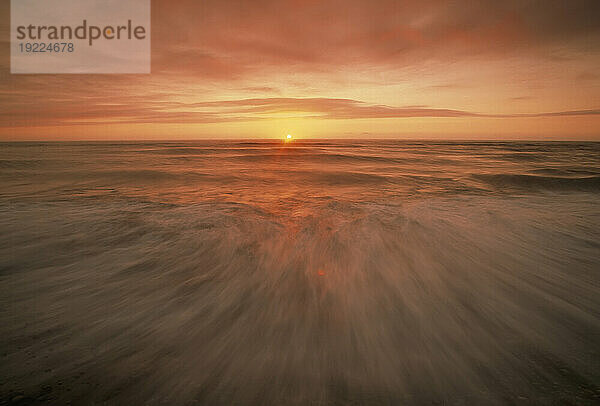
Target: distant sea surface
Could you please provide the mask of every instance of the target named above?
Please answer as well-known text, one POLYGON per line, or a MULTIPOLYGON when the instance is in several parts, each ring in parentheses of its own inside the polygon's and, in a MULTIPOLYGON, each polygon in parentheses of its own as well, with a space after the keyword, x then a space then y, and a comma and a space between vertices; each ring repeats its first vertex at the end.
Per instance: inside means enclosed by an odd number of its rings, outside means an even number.
POLYGON ((239 405, 426 405, 600 404, 600 143, 333 141, 208 141, 202 142, 62 143, 0 143, 0 404, 239 405))

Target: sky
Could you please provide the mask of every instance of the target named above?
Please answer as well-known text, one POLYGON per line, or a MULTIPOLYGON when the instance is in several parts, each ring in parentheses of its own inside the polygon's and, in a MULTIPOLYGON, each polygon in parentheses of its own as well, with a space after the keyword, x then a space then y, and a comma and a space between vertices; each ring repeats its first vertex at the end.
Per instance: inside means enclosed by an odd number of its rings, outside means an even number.
POLYGON ((600 140, 600 0, 499 1, 495 0, 416 1, 366 0, 158 0, 152 1, 152 73, 135 75, 11 75, 9 53, 10 1, 0 0, 0 140, 90 140, 244 138, 281 138, 290 133, 296 138, 339 138, 600 140))

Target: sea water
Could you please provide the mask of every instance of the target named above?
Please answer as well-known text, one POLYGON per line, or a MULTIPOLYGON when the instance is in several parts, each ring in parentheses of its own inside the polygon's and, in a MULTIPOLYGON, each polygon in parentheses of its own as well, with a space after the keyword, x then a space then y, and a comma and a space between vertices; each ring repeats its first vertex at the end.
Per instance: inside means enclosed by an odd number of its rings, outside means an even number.
POLYGON ((47 404, 198 404, 213 405, 544 404, 596 404, 600 399, 600 143, 344 141, 304 141, 285 143, 273 141, 132 142, 128 143, 0 143, 0 401, 47 404))

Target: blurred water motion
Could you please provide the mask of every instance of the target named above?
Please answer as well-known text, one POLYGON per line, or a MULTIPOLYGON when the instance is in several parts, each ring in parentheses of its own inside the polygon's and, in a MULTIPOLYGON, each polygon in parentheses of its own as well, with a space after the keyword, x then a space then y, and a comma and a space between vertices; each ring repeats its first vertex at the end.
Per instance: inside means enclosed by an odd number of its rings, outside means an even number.
POLYGON ((379 141, 329 141, 261 142, 215 141, 188 143, 24 143, 0 145, 0 356, 0 402, 23 404, 203 404, 208 405, 483 404, 597 404, 600 399, 599 335, 600 331, 600 143, 430 143, 379 141))

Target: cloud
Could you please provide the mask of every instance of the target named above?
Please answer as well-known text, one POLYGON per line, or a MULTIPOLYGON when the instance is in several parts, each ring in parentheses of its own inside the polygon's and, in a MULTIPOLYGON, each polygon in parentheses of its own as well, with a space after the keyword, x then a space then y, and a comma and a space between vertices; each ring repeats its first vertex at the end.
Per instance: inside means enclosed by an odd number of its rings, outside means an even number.
POLYGON ((255 99, 247 99, 197 103, 186 106, 190 108, 220 108, 222 112, 241 114, 265 115, 287 113, 306 113, 315 118, 340 119, 367 119, 390 118, 425 117, 462 117, 475 116, 476 114, 458 110, 420 107, 395 107, 383 105, 373 105, 359 101, 350 99, 320 98, 257 98, 255 99))
MULTIPOLYGON (((209 123, 266 120, 276 117, 305 117, 336 120, 414 118, 490 118, 596 116, 599 100, 590 84, 598 77, 593 70, 600 58, 600 19, 600 2, 593 0, 556 1, 434 0, 405 1, 373 0, 202 0, 152 0, 152 75, 9 75, 8 42, 9 2, 0 4, 0 126, 59 126, 86 123, 209 123), (523 95, 539 101, 535 113, 495 115, 488 112, 503 109, 499 102, 524 100, 523 95), (572 72, 582 72, 577 78, 572 72)), ((504 112, 512 112, 516 103, 506 103, 504 112)))
POLYGON ((521 114, 490 114, 451 109, 416 106, 398 107, 382 105, 375 105, 351 99, 321 98, 257 98, 193 103, 167 102, 159 98, 142 100, 133 96, 132 100, 125 99, 118 103, 113 103, 108 99, 97 99, 87 104, 86 108, 75 109, 75 103, 53 107, 48 103, 34 115, 22 113, 19 109, 3 111, 0 115, 0 126, 28 126, 69 125, 97 123, 182 123, 195 124, 267 120, 276 117, 301 117, 315 119, 347 120, 352 119, 370 119, 433 118, 497 118, 502 119, 600 115, 600 110, 582 110, 521 114))
POLYGON ((600 74, 599 74, 595 72, 582 72, 576 76, 576 79, 580 81, 594 81, 600 79, 600 74))
POLYGON ((483 115, 486 117, 509 118, 531 118, 554 117, 579 116, 593 116, 600 115, 600 109, 589 109, 587 110, 577 110, 554 112, 536 113, 514 114, 487 115, 483 115))
POLYGON ((509 97, 508 100, 513 102, 520 101, 524 101, 531 100, 534 98, 531 96, 515 96, 513 97, 509 97))
MULTIPOLYGON (((483 56, 496 57, 518 53, 537 54, 541 57, 555 57, 547 48, 566 46, 592 51, 600 36, 600 3, 596 0, 555 0, 533 1, 509 0, 458 0, 450 2, 439 0, 402 1, 394 0, 331 0, 325 1, 303 0, 178 0, 152 0, 152 37, 153 73, 168 75, 191 75, 208 80, 233 80, 275 70, 309 71, 338 70, 346 65, 360 70, 375 66, 396 68, 426 61, 445 62, 483 56)), ((9 7, 5 3, 0 9, 0 34, 8 31, 9 7)))
POLYGON ((250 87, 246 87, 241 89, 241 90, 258 93, 263 93, 263 94, 267 93, 271 93, 280 94, 281 90, 277 88, 268 86, 252 86, 250 87))
POLYGON ((445 61, 472 57, 502 55, 521 52, 547 54, 547 47, 568 44, 572 47, 589 48, 590 41, 597 40, 600 34, 600 21, 593 16, 600 15, 600 2, 593 0, 499 1, 493 0, 459 0, 451 2, 434 0, 412 1, 380 0, 375 3, 365 0, 302 1, 294 0, 256 0, 251 2, 239 0, 172 1, 156 0, 153 4, 153 51, 157 55, 153 68, 158 72, 172 72, 175 67, 182 72, 195 72, 213 77, 229 74, 233 77, 274 68, 291 68, 298 70, 319 70, 327 67, 387 65, 404 66, 423 60, 445 61))

